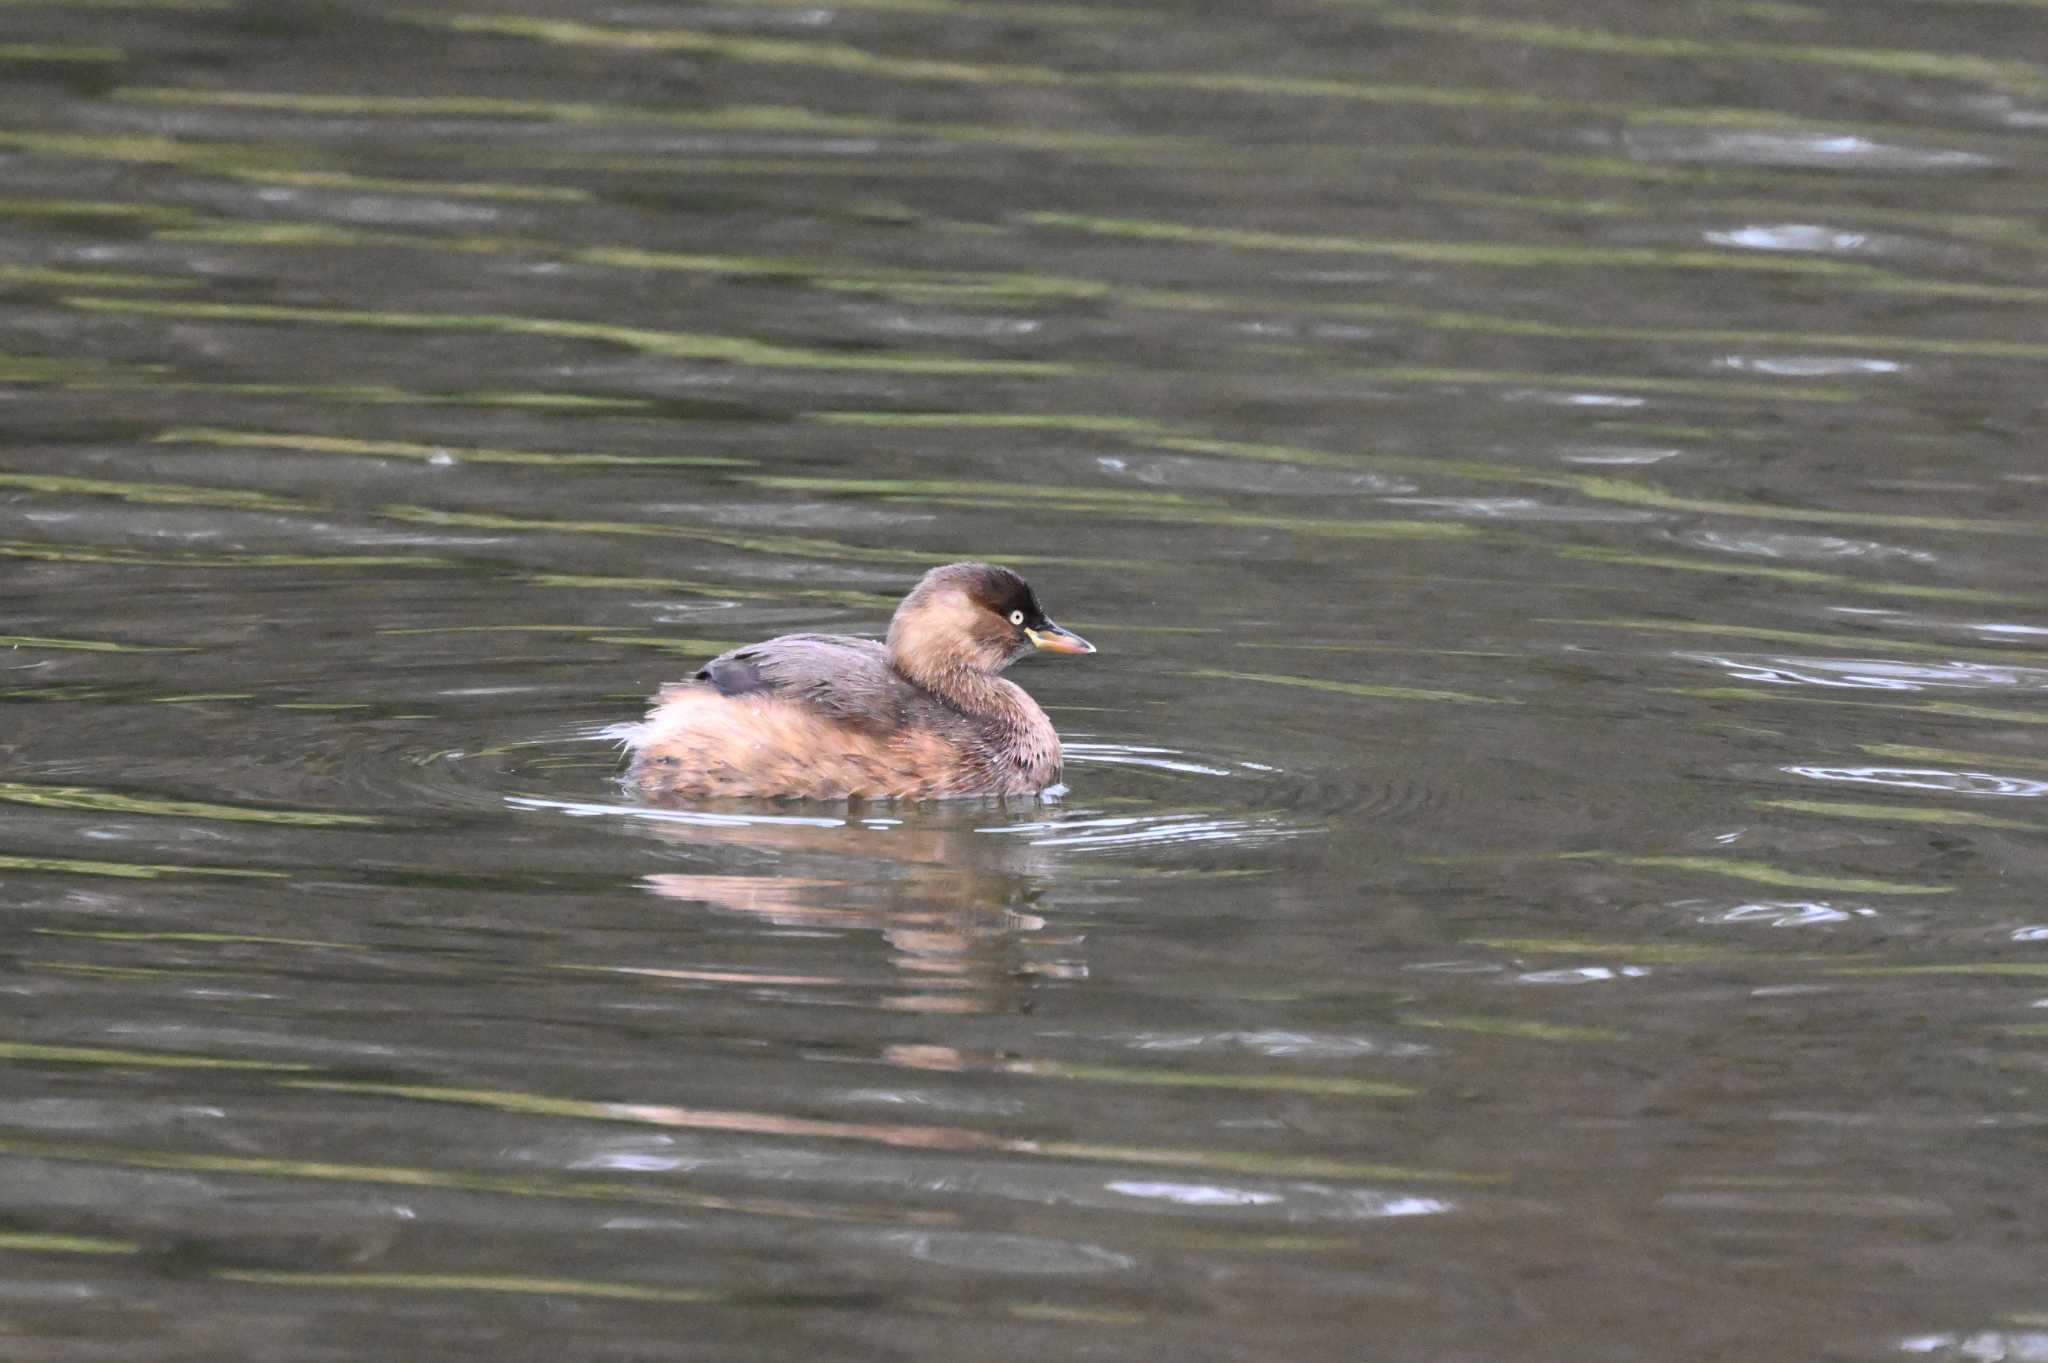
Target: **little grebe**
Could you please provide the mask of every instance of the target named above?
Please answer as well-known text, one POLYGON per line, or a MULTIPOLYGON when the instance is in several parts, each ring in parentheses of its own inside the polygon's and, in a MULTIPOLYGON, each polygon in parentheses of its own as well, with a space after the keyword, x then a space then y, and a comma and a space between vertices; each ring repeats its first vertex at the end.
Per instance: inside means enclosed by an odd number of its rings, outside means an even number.
POLYGON ((886 643, 840 635, 790 634, 730 651, 707 664, 689 680, 663 688, 635 738, 628 779, 644 794, 690 798, 925 798, 1036 793, 1059 781, 1062 749, 1050 720, 1025 691, 997 674, 1033 649, 1072 654, 1093 653, 1094 646, 1046 617, 1031 587, 1013 571, 969 561, 931 569, 892 616, 886 643))

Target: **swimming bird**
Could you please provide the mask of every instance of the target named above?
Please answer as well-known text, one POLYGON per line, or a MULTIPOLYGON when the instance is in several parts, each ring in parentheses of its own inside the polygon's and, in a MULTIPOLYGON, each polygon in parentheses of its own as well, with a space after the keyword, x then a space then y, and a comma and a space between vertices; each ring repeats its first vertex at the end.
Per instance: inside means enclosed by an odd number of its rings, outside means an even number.
POLYGON ((1094 645, 1048 618, 1029 583, 1008 568, 962 561, 928 571, 896 609, 884 642, 844 635, 792 634, 737 648, 711 660, 687 680, 662 689, 630 744, 628 782, 644 795, 674 798, 928 798, 1036 794, 1060 780, 1061 741, 1046 714, 1023 689, 998 674, 1031 652, 1093 654, 1094 645))

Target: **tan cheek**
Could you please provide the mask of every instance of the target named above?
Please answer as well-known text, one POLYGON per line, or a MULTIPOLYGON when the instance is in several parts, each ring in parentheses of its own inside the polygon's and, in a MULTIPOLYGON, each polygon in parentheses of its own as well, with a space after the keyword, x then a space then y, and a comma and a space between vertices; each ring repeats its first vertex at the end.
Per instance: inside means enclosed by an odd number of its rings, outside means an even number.
POLYGON ((975 603, 963 593, 952 593, 935 605, 943 612, 945 624, 957 637, 965 639, 983 665, 992 666, 1008 659, 1013 652, 1015 636, 1006 619, 975 603))
POLYGON ((1018 635, 1007 620, 1002 620, 974 634, 977 641, 993 659, 1005 659, 1018 651, 1018 635))
POLYGON ((928 609, 931 623, 936 631, 949 632, 961 637, 975 638, 986 614, 963 593, 952 591, 934 599, 928 609))

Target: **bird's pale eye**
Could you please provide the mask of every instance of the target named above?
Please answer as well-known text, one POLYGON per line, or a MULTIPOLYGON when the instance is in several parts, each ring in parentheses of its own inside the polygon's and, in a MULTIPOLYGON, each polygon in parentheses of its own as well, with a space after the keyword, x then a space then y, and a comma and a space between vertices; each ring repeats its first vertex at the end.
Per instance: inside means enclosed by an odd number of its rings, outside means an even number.
POLYGON ((1009 615, 1009 621, 1014 626, 1022 626, 1025 619, 1024 613, 1020 610, 1013 610, 1009 615))

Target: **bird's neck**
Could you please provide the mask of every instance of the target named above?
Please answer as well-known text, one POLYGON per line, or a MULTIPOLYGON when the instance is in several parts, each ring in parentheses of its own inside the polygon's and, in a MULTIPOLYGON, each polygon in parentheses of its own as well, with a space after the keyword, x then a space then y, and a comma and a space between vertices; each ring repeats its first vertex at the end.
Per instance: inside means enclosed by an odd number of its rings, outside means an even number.
POLYGON ((910 669, 892 655, 892 661, 905 677, 975 723, 988 747, 989 757, 1006 789, 1037 791, 1059 780, 1062 764, 1062 749, 1056 730, 1042 708, 1022 688, 983 669, 964 665, 910 669))
POLYGON ((973 717, 998 718, 1013 707, 1012 695, 1019 689, 982 668, 973 666, 961 659, 903 647, 892 640, 890 662, 896 671, 953 708, 973 717))

